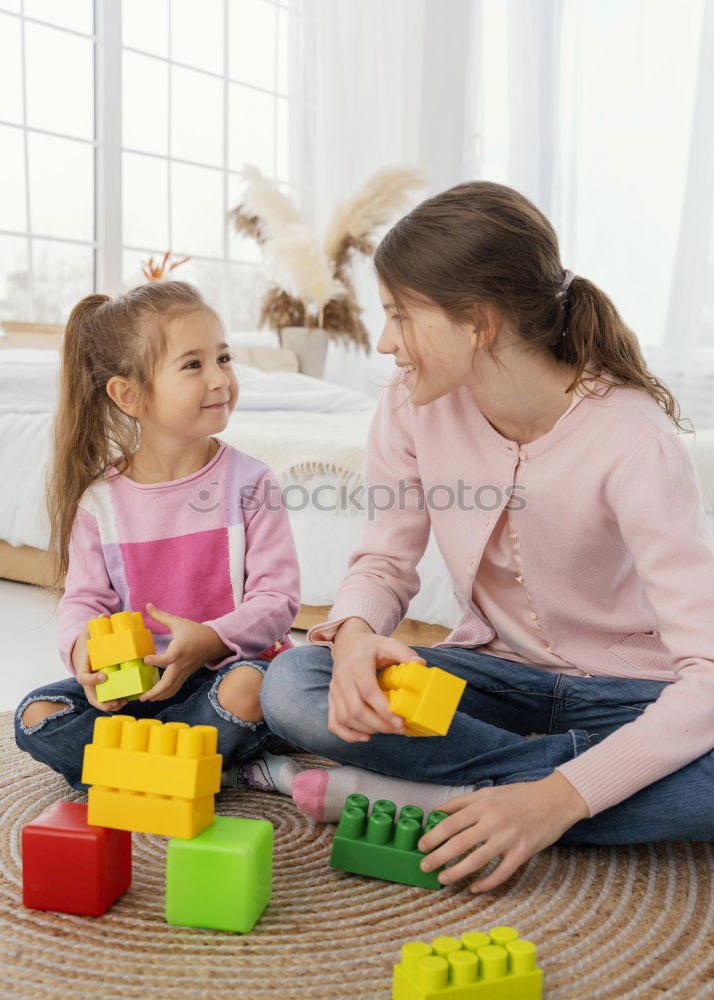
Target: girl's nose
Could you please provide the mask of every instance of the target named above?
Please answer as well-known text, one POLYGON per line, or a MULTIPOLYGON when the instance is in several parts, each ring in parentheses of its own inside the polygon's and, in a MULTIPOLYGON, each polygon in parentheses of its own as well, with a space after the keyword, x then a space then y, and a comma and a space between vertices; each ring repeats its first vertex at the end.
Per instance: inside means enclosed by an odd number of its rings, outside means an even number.
POLYGON ((394 338, 387 332, 387 328, 385 327, 377 343, 376 348, 379 353, 386 354, 397 354, 398 346, 394 338))
POLYGON ((209 377, 212 386, 219 387, 227 387, 230 383, 230 379, 225 370, 217 366, 211 370, 209 377))

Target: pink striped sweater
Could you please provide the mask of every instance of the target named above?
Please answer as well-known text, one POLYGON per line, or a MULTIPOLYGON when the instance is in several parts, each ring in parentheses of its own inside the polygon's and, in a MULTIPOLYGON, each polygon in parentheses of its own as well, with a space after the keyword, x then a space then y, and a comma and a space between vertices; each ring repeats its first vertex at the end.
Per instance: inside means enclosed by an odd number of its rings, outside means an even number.
MULTIPOLYGON (((441 646, 483 647, 497 655, 505 649, 528 661, 538 629, 538 657, 532 665, 595 676, 640 678, 671 682, 640 716, 559 769, 586 800, 592 816, 714 749, 714 546, 692 460, 665 413, 648 395, 618 381, 610 395, 579 399, 546 435, 522 446, 502 436, 481 413, 470 391, 463 387, 421 408, 408 402, 405 386, 390 387, 382 395, 369 434, 365 477, 375 497, 375 516, 366 520, 361 544, 352 554, 328 621, 309 630, 310 641, 329 644, 340 622, 351 616, 362 617, 378 634, 391 634, 420 586, 416 568, 433 529, 452 579, 462 616, 441 646), (501 636, 475 599, 494 579, 494 564, 475 582, 489 538, 507 526, 517 545, 517 571, 523 622, 509 633, 507 616, 500 622, 501 636), (388 489, 398 497, 401 482, 402 502, 383 510, 388 489), (447 504, 448 495, 466 500, 447 504)), ((513 553, 502 558, 510 566, 513 553)))
POLYGON ((76 638, 90 618, 123 610, 141 611, 154 639, 157 653, 164 652, 171 638, 167 628, 150 618, 144 608, 150 600, 158 609, 211 626, 233 653, 206 665, 215 669, 236 658, 273 658, 276 641, 283 649, 292 646, 289 631, 300 604, 298 562, 289 521, 275 477, 264 463, 223 443, 205 467, 182 479, 156 484, 139 484, 114 470, 86 492, 77 511, 70 542, 70 559, 64 594, 57 608, 58 644, 64 664, 72 672, 71 651, 76 638))

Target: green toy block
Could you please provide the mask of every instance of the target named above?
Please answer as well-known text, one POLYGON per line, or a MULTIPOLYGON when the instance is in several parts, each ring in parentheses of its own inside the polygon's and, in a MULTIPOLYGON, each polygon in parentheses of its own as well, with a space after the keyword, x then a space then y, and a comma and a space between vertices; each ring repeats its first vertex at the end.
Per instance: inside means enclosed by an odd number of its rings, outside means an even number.
POLYGON ((394 967, 393 1000, 542 1000, 542 970, 536 967, 536 946, 531 942, 520 938, 516 929, 503 926, 492 928, 487 934, 476 932, 463 934, 460 940, 452 937, 437 938, 429 945, 417 941, 408 942, 402 947, 401 963, 394 967))
POLYGON ((191 840, 173 838, 168 841, 166 875, 166 921, 174 925, 245 933, 251 930, 270 900, 272 883, 273 827, 269 821, 216 816, 213 824, 191 840))
POLYGON ((429 813, 425 827, 422 831, 423 809, 409 805, 403 807, 395 824, 396 804, 388 800, 375 800, 371 814, 368 818, 369 800, 362 794, 351 794, 347 799, 334 837, 330 863, 331 868, 424 888, 442 888, 437 876, 442 869, 424 873, 420 868, 420 862, 425 856, 416 846, 422 834, 428 832, 449 814, 439 811, 429 813))
POLYGON ((152 688, 159 681, 160 675, 157 667, 145 663, 143 659, 134 659, 123 663, 102 668, 102 673, 106 674, 107 680, 99 684, 95 688, 98 700, 103 703, 115 699, 122 699, 133 700, 152 688))

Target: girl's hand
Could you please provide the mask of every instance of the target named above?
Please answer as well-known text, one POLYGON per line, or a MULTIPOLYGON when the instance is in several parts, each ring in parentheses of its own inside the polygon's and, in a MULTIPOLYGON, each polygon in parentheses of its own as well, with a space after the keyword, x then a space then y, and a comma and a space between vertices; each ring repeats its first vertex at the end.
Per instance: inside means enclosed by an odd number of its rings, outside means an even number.
POLYGON ((469 887, 473 893, 491 890, 505 881, 524 863, 540 850, 552 844, 577 821, 590 816, 586 802, 565 777, 558 772, 554 772, 546 778, 531 782, 488 787, 451 799, 439 808, 452 814, 419 840, 418 849, 430 852, 420 864, 423 871, 432 871, 462 855, 462 859, 439 874, 439 881, 446 885, 468 876, 500 856, 500 862, 487 877, 473 881, 469 887))
POLYGON ((413 661, 425 663, 412 649, 396 639, 376 635, 362 619, 347 619, 336 633, 333 652, 333 672, 328 694, 328 730, 348 742, 366 742, 373 733, 404 734, 404 720, 391 711, 387 697, 376 682, 377 670, 396 663, 413 661))
POLYGON ((153 604, 149 603, 145 606, 150 617, 167 627, 171 631, 172 638, 165 652, 160 654, 149 655, 144 658, 146 663, 165 668, 160 679, 151 689, 140 696, 139 701, 165 700, 178 692, 186 679, 204 664, 206 660, 217 655, 217 644, 225 649, 216 633, 211 627, 159 610, 153 604))
POLYGON ((89 630, 87 625, 75 641, 72 652, 72 661, 75 671, 77 681, 82 685, 88 702, 95 708, 104 712, 117 711, 126 705, 126 699, 115 700, 104 702, 98 700, 96 692, 96 685, 106 680, 106 675, 102 672, 92 672, 87 647, 87 641, 89 637, 89 630))

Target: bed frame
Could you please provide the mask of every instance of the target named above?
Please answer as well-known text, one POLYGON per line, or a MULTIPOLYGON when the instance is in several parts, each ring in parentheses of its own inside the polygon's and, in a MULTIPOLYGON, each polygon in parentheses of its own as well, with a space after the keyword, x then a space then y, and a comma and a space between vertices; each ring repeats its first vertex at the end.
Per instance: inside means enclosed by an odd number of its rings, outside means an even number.
MULTIPOLYGON (((51 566, 49 552, 26 545, 14 546, 4 540, 0 540, 0 578, 46 588, 51 578, 51 566)), ((4 322, 4 336, 0 336, 0 348, 59 348, 64 328, 58 325, 4 322)), ((267 371, 298 371, 297 357, 292 350, 263 348, 240 348, 231 350, 236 361, 267 371)), ((449 632, 447 628, 404 618, 393 635, 412 646, 431 646, 443 640, 449 632)), ((299 630, 305 630, 328 619, 330 608, 325 606, 302 605, 292 627, 299 630)))

